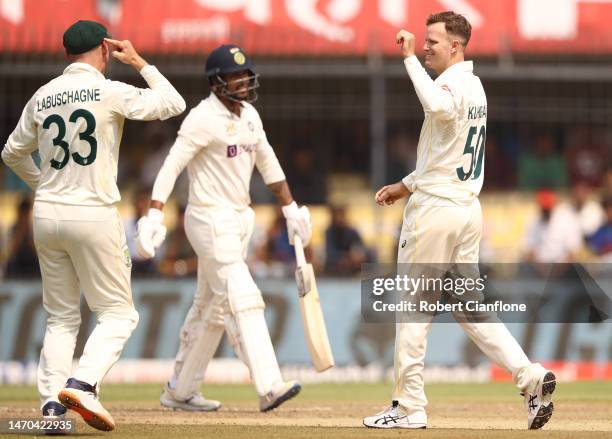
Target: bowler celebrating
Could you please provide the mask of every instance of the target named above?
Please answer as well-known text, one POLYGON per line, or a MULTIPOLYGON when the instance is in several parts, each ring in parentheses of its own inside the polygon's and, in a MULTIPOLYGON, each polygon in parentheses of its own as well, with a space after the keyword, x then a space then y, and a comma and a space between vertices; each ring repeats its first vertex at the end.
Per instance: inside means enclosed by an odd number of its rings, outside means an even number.
MULTIPOLYGON (((464 60, 464 52, 471 36, 471 25, 463 16, 450 12, 442 12, 428 17, 424 49, 426 65, 438 74, 435 81, 430 78, 415 55, 415 36, 403 29, 397 35, 406 68, 423 108, 425 116, 418 144, 416 170, 399 182, 380 189, 374 198, 379 205, 389 205, 411 194, 405 209, 398 253, 398 263, 408 264, 423 263, 477 263, 482 225, 482 216, 478 196, 483 184, 487 110, 486 96, 479 78, 473 74, 473 62, 464 60)), ((363 420, 364 426, 378 428, 426 428, 427 420, 423 376, 426 339, 431 323, 431 315, 429 321, 396 323, 395 362, 395 383, 390 408, 363 420)), ((538 364, 530 362, 520 346, 502 323, 479 323, 460 321, 461 326, 478 347, 493 361, 511 373, 517 386, 523 394, 528 415, 528 429, 540 429, 551 417, 553 410, 551 396, 556 384, 555 375, 538 364)))

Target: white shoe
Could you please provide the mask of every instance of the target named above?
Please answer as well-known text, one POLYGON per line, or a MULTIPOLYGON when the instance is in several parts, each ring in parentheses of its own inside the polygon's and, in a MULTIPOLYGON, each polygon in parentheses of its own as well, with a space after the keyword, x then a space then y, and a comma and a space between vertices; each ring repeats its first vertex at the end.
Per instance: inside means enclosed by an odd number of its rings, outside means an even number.
POLYGON ((539 380, 533 394, 525 392, 523 396, 528 415, 528 429, 540 429, 550 420, 554 408, 552 400, 552 394, 555 390, 556 386, 556 377, 554 373, 550 371, 546 371, 539 380))
POLYGON ((426 429, 426 420, 422 419, 415 419, 411 421, 408 415, 399 405, 397 401, 393 401, 391 406, 373 416, 367 417, 363 419, 363 425, 370 428, 378 428, 385 429, 394 428, 417 429, 426 429))
POLYGON ((169 408, 190 411, 216 411, 221 407, 221 403, 219 401, 206 399, 201 393, 197 393, 185 399, 178 399, 175 394, 173 388, 172 390, 167 383, 160 397, 160 402, 162 406, 169 408))
POLYGON ((66 387, 58 393, 58 399, 65 407, 79 413, 87 424, 99 430, 106 431, 110 431, 114 429, 115 423, 109 412, 103 407, 99 401, 95 387, 85 382, 71 378, 66 382, 66 387))
POLYGON ((260 396, 260 412, 267 412, 276 408, 286 401, 296 396, 301 391, 301 385, 296 381, 288 381, 282 383, 274 390, 263 396, 260 396))

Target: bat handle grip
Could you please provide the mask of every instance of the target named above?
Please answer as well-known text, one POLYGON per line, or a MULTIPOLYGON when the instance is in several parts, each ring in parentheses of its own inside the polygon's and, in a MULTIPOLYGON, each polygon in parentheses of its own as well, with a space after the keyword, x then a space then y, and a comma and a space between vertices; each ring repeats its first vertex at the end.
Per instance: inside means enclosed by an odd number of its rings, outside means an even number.
POLYGON ((306 261, 304 252, 303 245, 301 238, 296 234, 293 239, 294 239, 294 246, 297 266, 300 267, 306 265, 306 261))

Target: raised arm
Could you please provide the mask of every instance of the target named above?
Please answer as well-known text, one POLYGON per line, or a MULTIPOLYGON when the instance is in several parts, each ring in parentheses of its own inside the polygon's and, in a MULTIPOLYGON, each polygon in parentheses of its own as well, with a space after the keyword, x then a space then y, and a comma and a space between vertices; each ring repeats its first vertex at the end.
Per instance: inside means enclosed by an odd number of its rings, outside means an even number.
POLYGON ((401 47, 401 51, 404 58, 404 64, 409 75, 412 81, 419 99, 425 112, 443 114, 452 114, 454 107, 453 95, 449 87, 445 85, 440 86, 433 81, 415 55, 415 36, 411 33, 405 30, 400 30, 396 36, 397 42, 401 47))
POLYGON ((118 82, 112 82, 114 89, 112 103, 114 111, 129 119, 138 120, 152 120, 159 119, 164 120, 182 113, 186 107, 184 99, 166 78, 155 67, 148 64, 136 51, 129 40, 118 41, 106 38, 105 42, 111 47, 111 55, 123 63, 131 66, 142 75, 150 88, 142 89, 118 82))

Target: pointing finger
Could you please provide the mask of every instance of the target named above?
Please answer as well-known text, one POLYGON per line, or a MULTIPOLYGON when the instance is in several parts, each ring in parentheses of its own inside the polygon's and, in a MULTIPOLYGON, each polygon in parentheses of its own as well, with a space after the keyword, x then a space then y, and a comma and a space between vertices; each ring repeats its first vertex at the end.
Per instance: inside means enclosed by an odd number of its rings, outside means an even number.
POLYGON ((112 39, 110 38, 104 38, 104 40, 108 43, 116 46, 120 46, 121 45, 121 41, 112 39))

